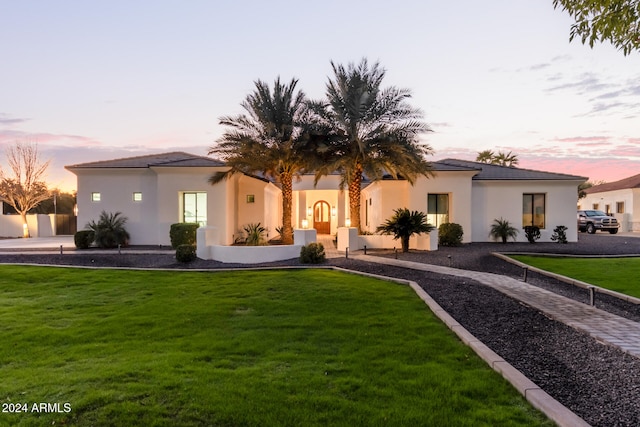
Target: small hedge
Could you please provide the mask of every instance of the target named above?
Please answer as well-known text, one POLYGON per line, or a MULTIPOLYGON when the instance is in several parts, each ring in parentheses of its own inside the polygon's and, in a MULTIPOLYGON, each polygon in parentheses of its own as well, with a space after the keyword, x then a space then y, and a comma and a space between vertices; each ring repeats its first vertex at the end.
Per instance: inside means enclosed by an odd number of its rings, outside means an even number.
POLYGON ((79 230, 74 235, 74 241, 76 248, 81 249, 86 249, 90 247, 93 242, 95 238, 95 234, 93 230, 79 230))
POLYGON ((322 243, 311 243, 301 248, 300 257, 300 262, 304 264, 316 264, 323 263, 326 259, 326 257, 322 243))
POLYGON ((170 238, 171 244, 173 249, 177 249, 181 245, 196 245, 196 237, 197 229, 200 225, 197 223, 175 223, 170 226, 170 238))
POLYGON ((196 252, 196 245, 184 244, 178 246, 176 250, 176 261, 183 263, 188 263, 193 261, 197 259, 196 252))
POLYGON ((524 227, 525 235, 529 243, 536 243, 537 240, 541 238, 540 228, 536 226, 526 226, 524 227))
POLYGON ((445 223, 441 224, 438 230, 438 237, 439 239, 438 244, 441 246, 460 246, 462 243, 463 234, 463 230, 462 226, 456 223, 445 223))

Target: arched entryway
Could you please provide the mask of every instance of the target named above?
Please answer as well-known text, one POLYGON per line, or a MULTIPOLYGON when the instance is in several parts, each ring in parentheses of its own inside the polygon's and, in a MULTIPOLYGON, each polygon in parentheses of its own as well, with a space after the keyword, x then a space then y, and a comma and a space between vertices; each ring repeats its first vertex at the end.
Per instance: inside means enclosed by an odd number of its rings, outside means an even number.
POLYGON ((330 226, 331 216, 330 205, 325 201, 319 201, 314 204, 313 213, 313 227, 317 232, 319 234, 330 234, 330 226))

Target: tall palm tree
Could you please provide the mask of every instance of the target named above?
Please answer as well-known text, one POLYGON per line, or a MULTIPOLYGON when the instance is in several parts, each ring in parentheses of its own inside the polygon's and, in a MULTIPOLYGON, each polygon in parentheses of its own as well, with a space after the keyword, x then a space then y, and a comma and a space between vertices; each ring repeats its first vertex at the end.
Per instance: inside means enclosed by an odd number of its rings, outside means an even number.
POLYGON ((225 172, 218 172, 208 179, 210 183, 215 184, 237 173, 253 174, 261 173, 279 183, 282 190, 282 223, 283 227, 282 238, 284 244, 293 244, 293 229, 291 220, 293 192, 292 187, 293 178, 302 174, 305 161, 301 148, 301 125, 306 111, 305 96, 302 91, 296 92, 297 79, 292 79, 288 85, 282 84, 277 77, 271 92, 267 84, 259 80, 255 82, 255 90, 240 104, 247 113, 234 116, 225 116, 220 119, 220 123, 228 128, 219 140, 217 145, 210 147, 209 153, 225 161, 231 168, 225 172))
POLYGON ((517 154, 514 154, 510 151, 507 153, 500 151, 493 159, 491 163, 503 166, 511 167, 515 167, 519 162, 519 158, 518 160, 517 154))
POLYGON ((385 174, 406 179, 412 184, 419 175, 431 176, 431 167, 425 156, 432 154, 431 146, 419 142, 418 136, 430 130, 422 120, 423 116, 420 110, 409 105, 407 100, 411 95, 409 90, 394 87, 380 88, 386 71, 377 63, 370 66, 364 58, 359 65, 350 64, 346 67, 331 62, 334 76, 327 84, 326 101, 312 102, 310 106, 315 115, 315 132, 326 131, 326 138, 317 144, 316 182, 323 176, 339 171, 342 175, 341 186, 348 187, 351 225, 360 231, 360 211, 361 185, 364 176, 372 180, 382 179, 385 174))
POLYGON ((495 154, 493 151, 488 149, 489 150, 485 150, 478 152, 476 159, 477 162, 490 164, 493 160, 495 158, 495 154))

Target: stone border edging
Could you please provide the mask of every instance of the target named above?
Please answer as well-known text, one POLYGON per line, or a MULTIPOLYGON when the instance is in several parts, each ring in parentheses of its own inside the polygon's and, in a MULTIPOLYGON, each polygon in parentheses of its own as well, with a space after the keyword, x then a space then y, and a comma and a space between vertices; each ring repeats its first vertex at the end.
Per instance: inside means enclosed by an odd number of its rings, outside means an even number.
MULTIPOLYGON (((518 255, 550 257, 569 257, 580 258, 580 256, 572 255, 566 255, 514 252, 492 252, 491 254, 507 262, 528 270, 586 290, 593 288, 596 292, 616 298, 633 304, 640 305, 640 298, 635 297, 604 288, 566 276, 540 269, 511 258, 509 255, 518 255)), ((637 256, 589 256, 584 258, 639 257, 637 256)))
POLYGON ((184 272, 217 272, 288 269, 324 269, 359 275, 401 284, 408 285, 429 308, 463 343, 469 347, 495 371, 501 375, 534 407, 539 410, 560 427, 591 427, 588 423, 547 393, 473 335, 461 325, 445 310, 423 289, 414 281, 352 270, 334 266, 301 266, 230 268, 222 269, 172 269, 150 268, 105 267, 36 264, 0 263, 0 265, 23 265, 49 267, 78 268, 87 269, 105 269, 122 270, 184 272))

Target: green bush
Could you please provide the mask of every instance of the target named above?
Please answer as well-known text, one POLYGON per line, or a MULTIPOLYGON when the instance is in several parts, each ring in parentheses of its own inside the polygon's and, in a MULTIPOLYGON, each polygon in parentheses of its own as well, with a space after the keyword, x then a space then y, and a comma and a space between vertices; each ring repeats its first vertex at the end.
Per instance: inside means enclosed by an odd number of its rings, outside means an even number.
POLYGON ((81 249, 86 249, 90 247, 93 242, 95 238, 95 233, 91 230, 79 230, 74 235, 74 241, 76 248, 81 249))
POLYGON ((304 264, 318 264, 324 262, 326 259, 326 257, 322 243, 311 243, 301 248, 300 257, 300 262, 304 264))
POLYGON ((199 227, 199 223, 175 223, 170 225, 170 237, 171 245, 173 249, 177 249, 181 245, 196 245, 196 240, 197 228, 199 227))
POLYGON ((188 263, 193 261, 197 259, 196 250, 196 245, 190 244, 181 244, 176 249, 176 261, 183 263, 188 263))
POLYGON ((441 246, 458 246, 462 244, 463 230, 462 226, 458 224, 454 223, 445 223, 441 224, 438 230, 438 244, 441 246))
POLYGON ((525 235, 529 243, 535 243, 541 237, 540 228, 536 226, 526 226, 524 227, 525 235))
POLYGON ((567 227, 562 225, 560 225, 554 228, 553 235, 551 236, 551 240, 558 243, 564 244, 568 243, 567 237, 566 234, 567 227))

